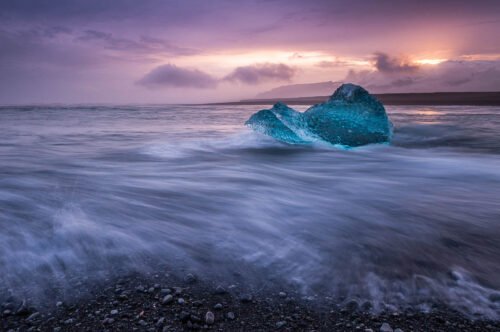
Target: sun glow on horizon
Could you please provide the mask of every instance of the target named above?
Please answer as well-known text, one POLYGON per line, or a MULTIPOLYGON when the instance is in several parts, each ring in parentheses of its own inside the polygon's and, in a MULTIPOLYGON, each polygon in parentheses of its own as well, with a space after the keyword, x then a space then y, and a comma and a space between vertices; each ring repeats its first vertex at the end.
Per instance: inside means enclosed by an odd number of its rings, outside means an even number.
POLYGON ((443 62, 447 61, 447 59, 432 58, 429 58, 425 59, 415 60, 414 62, 421 65, 437 65, 443 62))
POLYGON ((216 67, 232 68, 240 66, 246 66, 261 63, 283 63, 292 66, 316 66, 321 63, 328 63, 339 66, 369 66, 370 62, 361 58, 340 57, 335 55, 321 52, 305 51, 296 51, 261 50, 249 52, 223 52, 208 54, 196 55, 188 57, 184 57, 179 63, 187 65, 193 65, 206 64, 213 68, 216 67))

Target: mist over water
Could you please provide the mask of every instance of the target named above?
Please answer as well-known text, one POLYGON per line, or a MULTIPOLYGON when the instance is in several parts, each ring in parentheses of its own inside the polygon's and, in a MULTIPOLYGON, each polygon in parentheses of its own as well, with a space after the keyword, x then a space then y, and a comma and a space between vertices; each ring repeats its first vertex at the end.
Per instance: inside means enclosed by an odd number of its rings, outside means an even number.
POLYGON ((10 294, 44 300, 53 288, 68 289, 81 280, 95 280, 151 269, 159 262, 169 264, 172 272, 192 270, 206 279, 231 282, 238 273, 249 287, 286 283, 300 289, 305 296, 318 294, 373 303, 374 310, 411 307, 425 310, 437 302, 467 313, 500 319, 500 169, 500 108, 485 107, 387 107, 395 128, 393 144, 342 150, 321 144, 307 147, 285 145, 249 131, 242 124, 259 106, 238 106, 46 107, 0 107, 0 297, 10 294))

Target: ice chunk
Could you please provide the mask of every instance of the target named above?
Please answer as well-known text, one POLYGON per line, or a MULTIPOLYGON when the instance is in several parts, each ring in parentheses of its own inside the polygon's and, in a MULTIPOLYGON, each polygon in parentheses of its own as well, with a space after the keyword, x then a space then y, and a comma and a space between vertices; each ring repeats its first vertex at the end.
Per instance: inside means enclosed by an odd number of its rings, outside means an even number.
POLYGON ((373 143, 382 143, 390 141, 392 134, 392 125, 382 104, 361 87, 353 84, 344 84, 336 90, 332 96, 324 103, 318 104, 311 107, 302 114, 281 103, 277 103, 271 109, 259 111, 250 117, 246 124, 254 130, 284 142, 294 144, 305 144, 320 140, 333 144, 353 147, 373 143))
POLYGON ((323 140, 333 144, 337 144, 349 146, 358 146, 373 143, 381 143, 390 141, 392 134, 392 126, 387 115, 384 107, 380 102, 361 87, 353 84, 344 84, 336 90, 327 102, 310 107, 304 114, 305 121, 309 130, 317 135, 323 140))
POLYGON ((244 123, 255 131, 272 137, 283 142, 293 144, 305 144, 310 142, 300 137, 300 134, 305 124, 302 113, 296 111, 282 103, 277 103, 270 109, 261 110, 253 115, 244 123))

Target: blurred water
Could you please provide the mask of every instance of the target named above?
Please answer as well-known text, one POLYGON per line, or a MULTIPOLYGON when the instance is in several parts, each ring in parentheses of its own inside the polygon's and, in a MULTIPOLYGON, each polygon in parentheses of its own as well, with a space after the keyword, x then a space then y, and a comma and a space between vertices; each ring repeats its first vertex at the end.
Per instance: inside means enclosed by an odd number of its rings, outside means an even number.
POLYGON ((500 317, 500 108, 483 107, 387 107, 395 128, 393 145, 369 146, 346 151, 322 145, 307 147, 288 146, 251 132, 242 125, 258 106, 172 106, 0 107, 0 285, 13 293, 41 299, 51 287, 71 287, 75 277, 99 279, 133 270, 146 270, 155 262, 167 262, 174 270, 183 267, 215 280, 230 279, 237 272, 243 272, 245 283, 257 285, 272 282, 287 282, 297 286, 307 295, 316 293, 371 302, 375 309, 412 307, 424 309, 437 301, 466 313, 500 317))

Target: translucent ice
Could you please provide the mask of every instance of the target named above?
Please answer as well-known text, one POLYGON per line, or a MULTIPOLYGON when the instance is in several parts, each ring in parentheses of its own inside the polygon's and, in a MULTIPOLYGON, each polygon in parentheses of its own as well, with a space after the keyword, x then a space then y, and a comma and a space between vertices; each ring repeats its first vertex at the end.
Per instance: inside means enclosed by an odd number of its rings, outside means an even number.
POLYGON ((392 134, 392 125, 382 104, 361 87, 353 84, 344 84, 336 90, 332 96, 324 103, 314 105, 303 113, 298 112, 281 103, 277 103, 271 109, 258 111, 248 119, 245 124, 254 130, 290 144, 305 144, 320 140, 333 144, 353 147, 368 144, 389 142, 392 134))
POLYGON ((277 103, 270 109, 265 109, 253 114, 246 122, 245 124, 256 131, 274 138, 281 141, 292 144, 304 144, 308 143, 308 140, 301 137, 300 133, 305 125, 303 118, 303 114, 294 110, 283 103, 277 103))

